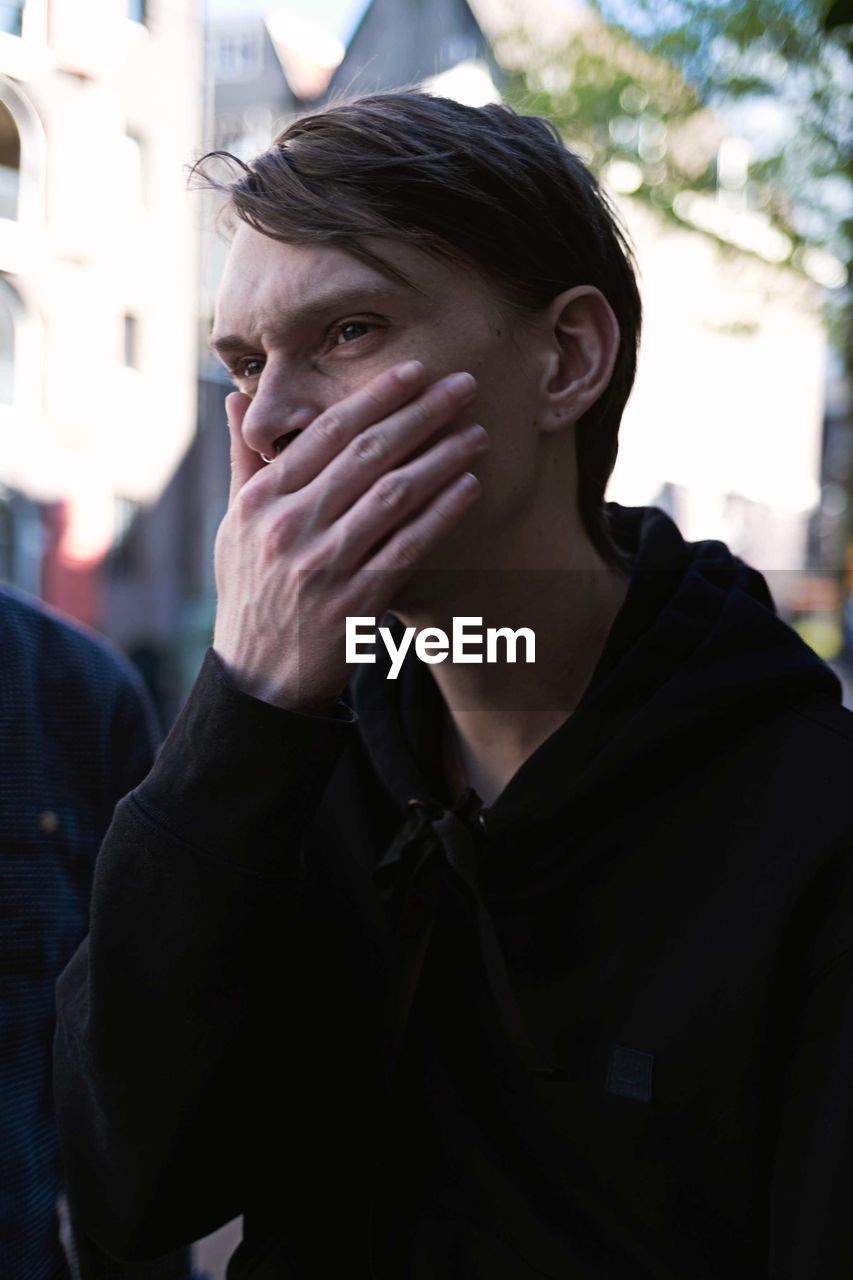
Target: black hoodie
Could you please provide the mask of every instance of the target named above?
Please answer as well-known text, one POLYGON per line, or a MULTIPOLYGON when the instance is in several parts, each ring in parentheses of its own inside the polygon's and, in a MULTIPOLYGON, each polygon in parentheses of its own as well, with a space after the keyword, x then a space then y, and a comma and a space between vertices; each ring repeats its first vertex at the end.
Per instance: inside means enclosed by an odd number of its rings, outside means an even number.
POLYGON ((853 1275, 853 723, 833 674, 775 614, 765 580, 716 541, 687 544, 664 512, 608 505, 614 536, 632 560, 630 588, 582 702, 485 810, 470 791, 453 804, 439 770, 442 704, 429 671, 410 654, 397 683, 385 680, 387 663, 361 667, 335 717, 289 714, 231 689, 213 651, 150 776, 120 807, 98 861, 90 936, 60 979, 56 1075, 65 1164, 77 1212, 92 1236, 121 1256, 155 1256, 243 1212, 246 1236, 228 1272, 232 1280, 377 1276, 377 1280, 759 1280, 839 1280, 853 1275))

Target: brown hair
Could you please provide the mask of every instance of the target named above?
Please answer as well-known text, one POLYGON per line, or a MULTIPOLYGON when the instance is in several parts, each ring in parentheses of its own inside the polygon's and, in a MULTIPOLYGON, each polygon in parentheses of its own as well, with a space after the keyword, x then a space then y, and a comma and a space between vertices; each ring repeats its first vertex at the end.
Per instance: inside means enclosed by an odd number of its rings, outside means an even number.
POLYGON ((400 275, 362 242, 365 236, 381 236, 409 243, 440 257, 462 257, 491 280, 508 303, 523 311, 540 309, 564 289, 584 283, 597 287, 611 304, 622 336, 613 376, 604 394, 577 424, 578 501, 581 518, 594 546, 608 563, 626 564, 609 533, 604 506, 604 491, 616 460, 620 419, 634 379, 641 322, 641 306, 630 248, 611 207, 594 176, 565 145, 551 122, 497 105, 475 108, 408 89, 345 101, 294 121, 249 166, 225 152, 211 152, 194 165, 192 174, 226 196, 236 215, 262 234, 291 243, 324 243, 342 247, 388 274, 400 275), (230 182, 217 181, 204 166, 216 156, 234 163, 241 172, 230 182))

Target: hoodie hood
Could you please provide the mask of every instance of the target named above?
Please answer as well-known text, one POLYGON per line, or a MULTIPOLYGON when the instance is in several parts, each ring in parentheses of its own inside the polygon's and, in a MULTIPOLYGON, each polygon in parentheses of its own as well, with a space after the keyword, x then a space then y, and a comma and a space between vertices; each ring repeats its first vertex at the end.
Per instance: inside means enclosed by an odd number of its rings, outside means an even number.
MULTIPOLYGON (((696 769, 702 758, 719 751, 755 724, 814 697, 841 703, 841 684, 827 665, 778 617, 765 578, 717 540, 686 542, 672 519, 661 509, 607 503, 612 535, 630 561, 630 585, 586 691, 572 715, 530 756, 485 815, 492 836, 507 843, 570 808, 576 822, 586 808, 616 794, 624 801, 638 779, 659 771, 670 780, 683 768, 696 769)), ((374 665, 362 666, 351 683, 352 697, 366 747, 379 778, 402 809, 414 799, 447 805, 441 769, 441 725, 445 707, 428 667, 409 651, 397 682, 385 679, 391 661, 380 647, 374 665)), ((385 618, 397 635, 403 630, 398 620, 385 618)))

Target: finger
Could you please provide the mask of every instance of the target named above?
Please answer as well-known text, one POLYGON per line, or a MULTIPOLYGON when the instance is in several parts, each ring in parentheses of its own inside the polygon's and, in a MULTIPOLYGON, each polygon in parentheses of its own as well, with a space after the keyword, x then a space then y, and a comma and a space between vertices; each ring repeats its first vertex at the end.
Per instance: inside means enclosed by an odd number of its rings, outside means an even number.
POLYGON ((331 406, 321 414, 286 447, 270 467, 271 479, 280 493, 291 493, 300 490, 317 477, 330 462, 357 436, 369 426, 384 419, 408 402, 423 389, 426 375, 422 364, 416 360, 385 371, 351 395, 331 406))
POLYGON ((336 550, 330 558, 333 567, 354 568, 363 563, 372 550, 446 488, 448 484, 470 468, 489 447, 489 436, 482 426, 473 425, 442 438, 428 451, 408 463, 381 476, 331 531, 336 550))
POLYGON ((251 402, 251 398, 241 392, 233 392, 226 397, 225 406, 231 441, 231 479, 228 503, 230 507, 236 495, 257 472, 264 469, 265 465, 256 452, 248 447, 243 438, 242 431, 243 418, 251 402))
POLYGON ((392 606, 396 594, 435 548, 456 528, 477 500, 482 492, 479 480, 470 470, 455 478, 420 512, 396 532, 364 567, 365 571, 356 576, 365 594, 363 613, 379 616, 392 606))
POLYGON ((461 426, 459 419, 463 411, 470 412, 477 385, 469 374, 460 374, 441 379, 404 407, 361 432, 317 477, 312 488, 316 489, 316 515, 320 523, 329 526, 355 504, 377 481, 394 467, 420 453, 424 445, 442 429, 442 434, 461 426))

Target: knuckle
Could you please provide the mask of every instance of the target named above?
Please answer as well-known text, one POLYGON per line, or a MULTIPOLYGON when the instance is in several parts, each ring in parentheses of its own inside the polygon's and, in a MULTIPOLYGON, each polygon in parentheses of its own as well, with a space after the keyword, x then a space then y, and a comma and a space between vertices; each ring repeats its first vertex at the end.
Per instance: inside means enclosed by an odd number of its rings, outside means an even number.
POLYGON ((388 548, 390 562, 393 568, 405 568, 416 562, 421 551, 421 540, 412 533, 405 533, 388 548))
POLYGON ((328 566, 340 566, 346 554, 347 540, 347 527, 344 523, 342 527, 337 528, 333 531, 328 531, 322 549, 318 548, 317 554, 322 564, 328 566))
POLYGON ((297 569, 298 574, 310 575, 327 568, 329 563, 328 553, 320 546, 315 544, 305 549, 299 558, 297 569))
POLYGON ((364 390, 364 401, 369 410, 378 415, 383 415, 387 412, 386 397, 382 395, 379 388, 369 387, 364 390))
POLYGON ((341 417, 333 410, 327 410, 314 421, 313 430, 316 437, 322 443, 337 447, 342 444, 345 428, 341 417))
POLYGON ((261 505, 262 499, 259 485, 248 485, 239 490, 234 497, 232 504, 233 517, 237 523, 241 524, 253 518, 255 513, 261 505))
POLYGON ((398 473, 391 473, 380 480, 375 487, 375 495, 379 503, 387 507, 395 508, 401 505, 409 495, 410 487, 407 481, 398 473))
POLYGON ((268 544, 274 553, 282 546, 288 545, 294 540, 299 522, 298 513, 294 507, 290 505, 281 509, 273 518, 269 533, 268 544))
POLYGON ((442 403, 436 396, 427 396, 413 403, 411 407, 411 415, 417 427, 425 427, 434 422, 438 411, 444 407, 442 403))
POLYGON ((367 430, 356 437, 352 444, 353 451, 357 458, 364 462, 370 462, 380 459, 384 454, 386 447, 386 443, 382 434, 375 430, 367 430))
POLYGON ((214 562, 219 563, 227 551, 229 540, 229 535, 228 528, 223 522, 219 527, 215 536, 214 543, 214 562))

